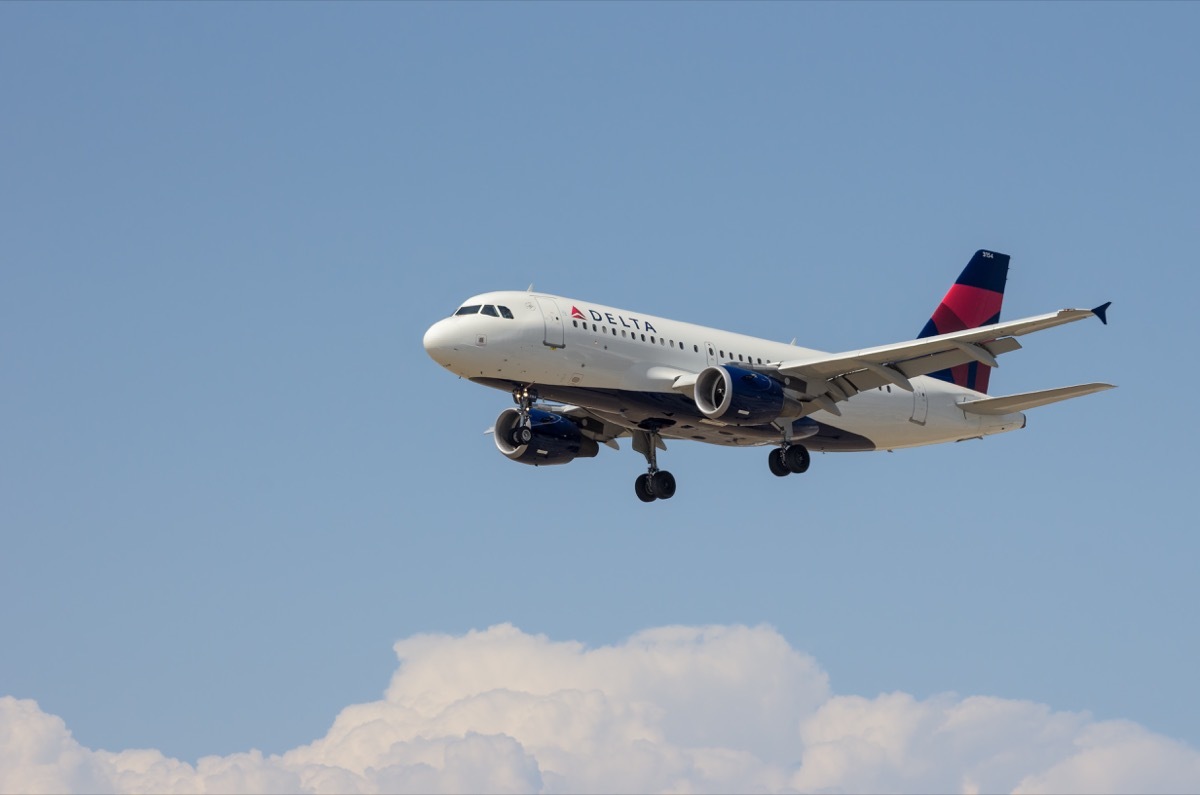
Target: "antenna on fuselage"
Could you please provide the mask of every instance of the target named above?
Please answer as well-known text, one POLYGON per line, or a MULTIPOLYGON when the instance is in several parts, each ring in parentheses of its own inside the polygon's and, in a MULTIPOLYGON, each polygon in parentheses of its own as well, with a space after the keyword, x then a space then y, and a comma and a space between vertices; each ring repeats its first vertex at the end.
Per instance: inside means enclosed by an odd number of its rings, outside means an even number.
POLYGON ((790 345, 795 346, 798 338, 794 337, 791 342, 790 345))
POLYGON ((532 293, 533 291, 533 283, 530 283, 530 284, 527 289, 527 293, 532 293))

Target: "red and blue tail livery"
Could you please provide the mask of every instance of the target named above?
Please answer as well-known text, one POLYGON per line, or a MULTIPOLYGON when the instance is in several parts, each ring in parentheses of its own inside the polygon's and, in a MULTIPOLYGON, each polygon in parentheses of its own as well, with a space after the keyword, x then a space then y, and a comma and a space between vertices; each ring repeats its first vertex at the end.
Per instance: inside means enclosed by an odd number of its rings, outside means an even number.
MULTIPOLYGON (((978 250, 943 299, 919 335, 918 339, 999 323, 1010 258, 1009 255, 983 250, 978 250)), ((976 361, 931 373, 932 377, 983 393, 987 392, 991 367, 976 361)))

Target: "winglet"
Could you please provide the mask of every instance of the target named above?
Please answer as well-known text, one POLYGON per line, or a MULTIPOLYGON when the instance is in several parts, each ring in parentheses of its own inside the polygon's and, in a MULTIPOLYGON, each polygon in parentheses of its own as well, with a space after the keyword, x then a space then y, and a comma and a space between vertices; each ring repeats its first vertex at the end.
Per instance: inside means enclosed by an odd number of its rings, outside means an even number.
POLYGON ((1105 326, 1108 323, 1106 315, 1108 309, 1111 305, 1111 300, 1091 310, 1101 321, 1105 326))

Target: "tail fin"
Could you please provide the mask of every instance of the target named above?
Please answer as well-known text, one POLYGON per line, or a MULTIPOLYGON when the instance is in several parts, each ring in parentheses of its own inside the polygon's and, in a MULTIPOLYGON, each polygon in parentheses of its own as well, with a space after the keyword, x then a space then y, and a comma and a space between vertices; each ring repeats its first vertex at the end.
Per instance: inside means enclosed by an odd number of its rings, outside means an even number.
MULTIPOLYGON (((974 328, 999 322, 1010 256, 979 249, 974 255, 955 283, 949 290, 919 335, 920 338, 974 328)), ((929 374, 933 377, 984 393, 987 391, 991 368, 979 362, 973 362, 929 374)))

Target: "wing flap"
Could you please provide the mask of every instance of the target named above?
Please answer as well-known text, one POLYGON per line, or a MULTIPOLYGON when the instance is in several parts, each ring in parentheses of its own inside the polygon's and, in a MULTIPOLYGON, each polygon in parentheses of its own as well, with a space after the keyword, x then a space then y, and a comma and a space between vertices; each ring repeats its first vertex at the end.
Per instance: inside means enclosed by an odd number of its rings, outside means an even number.
POLYGON ((1014 413, 1028 409, 1114 388, 1114 385, 1103 383, 1085 384, 969 401, 959 404, 963 411, 983 415, 1000 415, 1014 413))
MULTIPOLYGON (((975 361, 975 357, 957 348, 952 348, 941 352, 885 366, 873 363, 859 362, 859 366, 864 368, 834 378, 835 383, 848 382, 859 392, 879 387, 889 383, 906 388, 894 378, 898 374, 907 379, 975 361), (884 367, 892 373, 880 373, 878 368, 884 367)), ((1020 349, 1021 345, 1015 338, 1007 337, 978 346, 995 356, 1020 349)), ((906 391, 912 391, 910 386, 906 391)))

